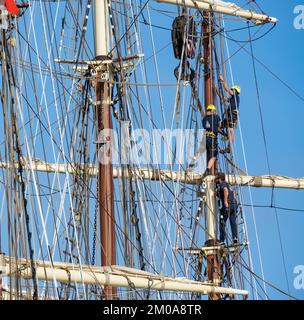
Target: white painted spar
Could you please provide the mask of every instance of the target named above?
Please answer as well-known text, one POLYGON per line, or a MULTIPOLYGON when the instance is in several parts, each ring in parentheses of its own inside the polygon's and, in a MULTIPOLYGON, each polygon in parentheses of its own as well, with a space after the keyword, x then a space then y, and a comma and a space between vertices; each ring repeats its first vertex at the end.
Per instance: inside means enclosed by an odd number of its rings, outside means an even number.
POLYGON ((219 13, 242 18, 249 20, 255 21, 257 23, 277 23, 278 19, 264 14, 260 14, 249 10, 245 10, 231 3, 226 3, 222 1, 208 0, 154 0, 160 3, 164 3, 198 9, 206 11, 211 12, 219 13))

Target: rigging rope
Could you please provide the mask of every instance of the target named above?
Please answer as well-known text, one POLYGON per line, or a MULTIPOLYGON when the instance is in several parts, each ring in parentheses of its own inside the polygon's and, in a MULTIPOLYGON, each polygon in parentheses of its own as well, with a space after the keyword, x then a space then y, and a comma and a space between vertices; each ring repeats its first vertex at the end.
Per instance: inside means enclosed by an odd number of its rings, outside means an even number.
MULTIPOLYGON (((266 156, 268 169, 269 173, 269 176, 271 176, 271 172, 270 165, 266 136, 264 123, 262 110, 261 101, 258 83, 257 77, 257 73, 256 68, 254 56, 253 47, 251 40, 251 33, 249 28, 248 30, 249 34, 250 46, 252 61, 253 66, 255 83, 257 96, 259 111, 262 130, 263 134, 263 138, 266 156)), ((286 283, 287 285, 288 291, 290 294, 290 289, 288 280, 286 263, 285 258, 281 233, 278 215, 276 208, 275 207, 276 222, 278 231, 281 250, 282 257, 286 283)), ((272 189, 272 196, 271 203, 273 206, 274 200, 274 186, 272 189)))
MULTIPOLYGON (((262 277, 264 274, 263 267, 260 248, 259 243, 259 239, 257 229, 256 221, 254 212, 252 207, 252 211, 251 209, 254 224, 255 234, 257 240, 258 254, 262 273, 262 277)), ((247 162, 245 152, 244 144, 241 126, 241 118, 239 118, 240 135, 243 154, 246 172, 248 172, 247 162)), ((233 84, 235 83, 233 73, 231 59, 228 59, 229 71, 231 80, 233 84)), ((230 58, 230 53, 227 39, 225 36, 225 44, 228 58, 229 56, 230 58)), ((252 261, 251 250, 248 250, 249 260, 250 266, 253 270, 253 265, 252 261)), ((246 234, 248 235, 247 222, 245 216, 244 218, 246 234)), ((253 203, 251 188, 249 188, 249 194, 251 203, 253 203)), ((256 287, 256 283, 254 283, 255 285, 254 297, 256 298, 256 294, 257 290, 256 287)), ((225 21, 222 19, 223 26, 223 30, 224 30, 225 30, 225 21)), ((225 31, 223 32, 223 36, 225 35, 225 31)), ((266 293, 266 286, 264 289, 266 293)))

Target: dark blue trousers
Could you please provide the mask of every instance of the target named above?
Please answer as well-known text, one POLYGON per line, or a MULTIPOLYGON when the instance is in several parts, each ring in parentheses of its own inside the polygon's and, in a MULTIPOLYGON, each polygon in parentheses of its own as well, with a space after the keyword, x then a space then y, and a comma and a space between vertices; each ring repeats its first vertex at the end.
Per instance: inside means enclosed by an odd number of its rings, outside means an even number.
POLYGON ((226 233, 225 229, 226 227, 226 223, 229 216, 230 219, 230 223, 232 235, 233 240, 238 238, 237 233, 236 214, 237 208, 236 210, 235 206, 231 206, 228 208, 221 208, 220 213, 220 242, 225 242, 226 237, 226 233))

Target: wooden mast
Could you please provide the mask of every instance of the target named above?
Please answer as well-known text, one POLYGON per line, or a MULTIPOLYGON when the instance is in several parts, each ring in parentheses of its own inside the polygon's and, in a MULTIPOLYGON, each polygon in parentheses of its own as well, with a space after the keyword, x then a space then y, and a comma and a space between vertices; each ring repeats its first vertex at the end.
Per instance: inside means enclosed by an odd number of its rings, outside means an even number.
MULTIPOLYGON (((110 93, 111 87, 109 81, 111 76, 108 64, 104 64, 105 67, 98 70, 96 86, 96 105, 98 126, 99 138, 101 144, 97 145, 100 149, 98 153, 99 166, 98 175, 98 193, 100 216, 101 248, 101 266, 108 266, 116 264, 115 235, 114 195, 112 158, 111 145, 109 149, 107 144, 111 142, 111 136, 110 131, 112 128, 110 93)), ((106 59, 109 53, 108 11, 107 0, 95 0, 95 59, 100 60, 106 59)), ((104 289, 105 299, 112 299, 116 297, 117 293, 116 288, 107 285, 104 289)))
MULTIPOLYGON (((205 110, 209 104, 214 104, 213 79, 213 65, 212 42, 213 23, 211 20, 211 12, 204 12, 203 29, 204 63, 204 94, 205 110)), ((207 188, 206 189, 206 241, 205 246, 215 246, 217 243, 216 237, 217 231, 216 197, 215 192, 215 184, 213 179, 206 179, 207 188)), ((216 285, 220 285, 220 264, 216 250, 211 250, 207 256, 207 273, 209 281, 216 285)), ((209 299, 214 300, 220 299, 220 294, 210 293, 209 295, 209 299)), ((214 175, 216 170, 216 162, 211 169, 212 175, 214 175)), ((208 164, 209 159, 207 159, 208 164)))

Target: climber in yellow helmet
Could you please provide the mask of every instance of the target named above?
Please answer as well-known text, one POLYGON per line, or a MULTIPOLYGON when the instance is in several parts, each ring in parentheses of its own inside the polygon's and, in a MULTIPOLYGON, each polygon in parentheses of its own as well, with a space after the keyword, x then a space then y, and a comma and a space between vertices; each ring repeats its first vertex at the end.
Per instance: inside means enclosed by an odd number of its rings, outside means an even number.
MULTIPOLYGON (((228 136, 231 148, 233 146, 234 140, 234 135, 235 137, 234 131, 237 125, 238 119, 238 115, 240 103, 240 98, 241 90, 240 86, 236 85, 235 85, 230 88, 224 80, 223 76, 221 74, 219 77, 219 81, 222 83, 225 90, 230 96, 228 99, 228 106, 223 117, 223 127, 227 128, 228 130, 228 136)), ((226 153, 230 153, 232 151, 231 150, 229 146, 222 152, 226 153)))
POLYGON ((217 113, 217 109, 215 105, 211 104, 206 107, 206 113, 203 119, 203 127, 205 130, 206 143, 200 144, 199 149, 191 161, 189 165, 190 169, 194 167, 197 160, 202 155, 205 150, 207 151, 207 166, 206 170, 203 175, 204 178, 212 173, 212 168, 216 160, 218 153, 218 133, 225 135, 222 129, 221 123, 221 119, 217 113))
POLYGON ((218 154, 218 142, 217 138, 219 133, 223 134, 221 127, 221 120, 217 112, 216 108, 213 104, 207 105, 207 111, 205 116, 203 119, 203 127, 205 130, 206 139, 207 161, 207 168, 204 174, 206 176, 211 174, 211 170, 214 165, 216 158, 218 154))

